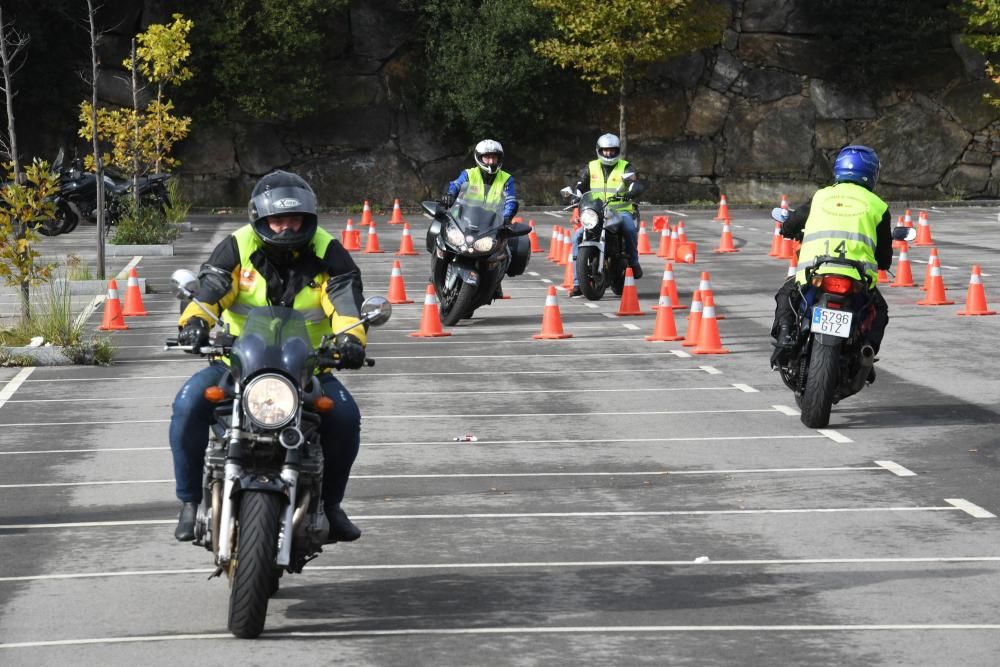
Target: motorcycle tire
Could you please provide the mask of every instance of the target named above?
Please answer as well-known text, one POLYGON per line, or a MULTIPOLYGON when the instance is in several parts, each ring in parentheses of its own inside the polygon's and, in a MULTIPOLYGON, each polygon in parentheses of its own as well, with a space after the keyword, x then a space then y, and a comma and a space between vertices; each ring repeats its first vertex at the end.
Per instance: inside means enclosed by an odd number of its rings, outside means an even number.
POLYGON ((597 247, 586 246, 579 248, 576 263, 576 271, 581 292, 588 300, 596 301, 602 298, 607 288, 606 272, 600 272, 600 254, 597 247))
POLYGON ((282 505, 282 498, 272 493, 248 492, 241 497, 237 539, 230 572, 231 589, 230 594, 228 627, 231 633, 238 638, 257 638, 264 629, 269 598, 276 589, 277 570, 275 563, 282 505))
POLYGON ((805 388, 800 405, 802 423, 811 428, 823 428, 828 427, 834 395, 838 382, 840 348, 816 343, 812 347, 809 369, 805 388))
POLYGON ((471 317, 475 309, 473 305, 478 290, 477 286, 461 281, 460 286, 456 288, 457 294, 439 294, 440 306, 440 319, 443 326, 453 326, 463 319, 471 317))
POLYGON ((611 279, 611 289, 616 296, 620 296, 623 292, 625 280, 625 271, 627 267, 627 262, 622 258, 611 258, 609 272, 611 279))
POLYGON ((45 236, 52 237, 64 233, 64 226, 62 222, 57 219, 52 220, 45 220, 38 223, 34 226, 35 231, 45 236))
POLYGON ((61 233, 68 233, 74 230, 78 225, 80 221, 79 216, 66 204, 64 203, 57 207, 56 213, 57 219, 60 218, 64 220, 63 228, 61 233))

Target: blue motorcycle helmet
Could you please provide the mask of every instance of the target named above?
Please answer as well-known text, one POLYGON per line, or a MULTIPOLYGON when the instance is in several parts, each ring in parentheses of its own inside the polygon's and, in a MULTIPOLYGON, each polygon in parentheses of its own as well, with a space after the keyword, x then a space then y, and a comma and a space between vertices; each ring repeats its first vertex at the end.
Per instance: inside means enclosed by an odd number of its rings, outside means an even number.
POLYGON ((833 173, 835 183, 852 182, 873 191, 877 181, 880 167, 880 163, 877 153, 870 147, 859 145, 850 145, 841 149, 834 162, 833 173))

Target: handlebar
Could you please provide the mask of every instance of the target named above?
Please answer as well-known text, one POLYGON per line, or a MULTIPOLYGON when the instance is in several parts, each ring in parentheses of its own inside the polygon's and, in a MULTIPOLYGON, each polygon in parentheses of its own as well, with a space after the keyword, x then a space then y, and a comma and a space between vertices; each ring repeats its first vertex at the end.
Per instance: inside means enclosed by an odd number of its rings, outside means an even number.
MULTIPOLYGON (((230 354, 233 345, 210 345, 198 347, 179 344, 176 337, 168 337, 165 342, 164 351, 174 349, 204 356, 220 356, 230 354)), ((318 367, 323 368, 331 368, 337 370, 343 370, 339 354, 336 349, 322 348, 318 350, 318 367)), ((367 356, 364 361, 364 366, 371 367, 375 365, 375 360, 367 356)))

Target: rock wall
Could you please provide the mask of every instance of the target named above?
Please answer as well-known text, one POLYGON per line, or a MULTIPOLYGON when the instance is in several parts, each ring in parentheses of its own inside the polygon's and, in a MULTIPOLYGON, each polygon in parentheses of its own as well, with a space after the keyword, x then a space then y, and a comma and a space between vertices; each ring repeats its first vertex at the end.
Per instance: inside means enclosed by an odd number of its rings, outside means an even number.
MULTIPOLYGON (((818 39, 797 8, 807 0, 735 0, 730 28, 719 47, 652 67, 630 104, 628 154, 646 183, 648 200, 664 203, 716 201, 721 192, 732 202, 773 202, 783 194, 801 198, 829 179, 831 161, 838 148, 848 142, 874 146, 882 156, 881 194, 890 199, 1000 197, 1000 110, 981 100, 991 84, 983 75, 983 62, 954 39, 946 52, 935 54, 935 69, 920 72, 906 88, 887 90, 875 99, 842 91, 827 79, 829 41, 818 39)), ((275 167, 297 171, 312 182, 322 203, 331 207, 358 204, 363 198, 384 206, 397 197, 409 204, 438 194, 446 182, 472 163, 470 149, 441 139, 412 108, 401 91, 414 56, 405 48, 413 18, 391 0, 353 1, 345 28, 350 48, 342 60, 342 106, 322 118, 293 126, 243 122, 197 127, 176 152, 183 163, 179 171, 188 193, 200 205, 243 205, 255 179, 275 167)), ((617 128, 617 110, 612 100, 549 144, 530 146, 499 136, 507 151, 505 167, 516 175, 521 200, 530 204, 557 203, 557 193, 593 155, 595 128, 617 128)))

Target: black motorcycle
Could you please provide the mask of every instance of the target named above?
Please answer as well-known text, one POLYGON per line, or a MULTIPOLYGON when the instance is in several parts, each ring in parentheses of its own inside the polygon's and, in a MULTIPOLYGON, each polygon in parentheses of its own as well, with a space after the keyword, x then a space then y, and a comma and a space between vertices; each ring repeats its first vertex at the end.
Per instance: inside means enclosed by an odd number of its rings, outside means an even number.
POLYGON ((471 317, 476 309, 492 302, 499 290, 504 276, 517 276, 524 272, 531 254, 529 235, 532 228, 524 223, 503 224, 502 203, 495 205, 465 200, 466 183, 450 209, 435 201, 424 201, 421 206, 432 219, 426 234, 427 251, 432 254, 432 279, 440 305, 439 310, 442 325, 450 326, 465 318, 471 317))
POLYGON ((622 294, 629 257, 622 227, 624 220, 621 214, 611 209, 611 204, 638 196, 644 187, 633 180, 627 188, 606 199, 597 198, 592 191, 581 193, 568 187, 564 188, 560 193, 571 202, 567 209, 578 207, 580 222, 583 228, 583 235, 577 251, 576 264, 576 274, 581 292, 589 300, 600 300, 609 286, 616 295, 622 294))
MULTIPOLYGON (((329 343, 336 335, 361 324, 380 325, 389 319, 392 307, 384 297, 370 297, 362 306, 361 322, 325 338, 319 349, 313 349, 302 313, 286 307, 266 306, 251 309, 238 337, 218 333, 210 345, 193 350, 213 360, 228 357, 231 365, 217 386, 209 388, 204 395, 217 406, 205 458, 203 499, 195 523, 195 543, 214 553, 217 576, 225 572, 230 582, 228 629, 239 638, 255 638, 263 631, 269 598, 277 591, 282 572, 298 573, 322 551, 330 531, 322 500, 324 462, 319 431, 321 413, 332 408, 332 401, 323 395, 315 371, 340 367, 339 355, 329 343)), ((192 272, 180 269, 172 277, 176 295, 198 303, 193 294, 198 281, 192 272)), ((166 348, 192 349, 168 338, 166 348)), ((209 318, 218 321, 207 309, 209 318)))
MULTIPOLYGON (((74 160, 67 169, 63 169, 61 150, 53 164, 53 170, 59 173, 59 190, 54 199, 56 210, 56 219, 40 226, 39 231, 47 236, 72 232, 82 220, 96 225, 97 217, 97 178, 95 173, 83 171, 79 158, 74 160)), ((105 195, 106 222, 110 225, 117 224, 126 208, 126 202, 133 197, 133 180, 113 177, 106 170, 103 176, 105 195)), ((166 185, 170 174, 141 175, 137 182, 141 205, 152 206, 162 212, 170 203, 166 185)))
MULTIPOLYGON (((824 255, 815 258, 805 270, 805 284, 800 287, 801 299, 797 317, 795 346, 785 354, 773 358, 772 367, 776 366, 785 385, 792 390, 801 413, 801 422, 811 428, 825 428, 829 423, 832 406, 841 400, 857 393, 864 387, 875 362, 875 351, 866 341, 875 314, 872 296, 876 285, 869 282, 867 271, 863 263, 838 256, 824 255), (851 269, 859 278, 828 271, 834 267, 851 269)), ((912 240, 917 233, 911 228, 900 227, 893 230, 893 238, 912 240)))

